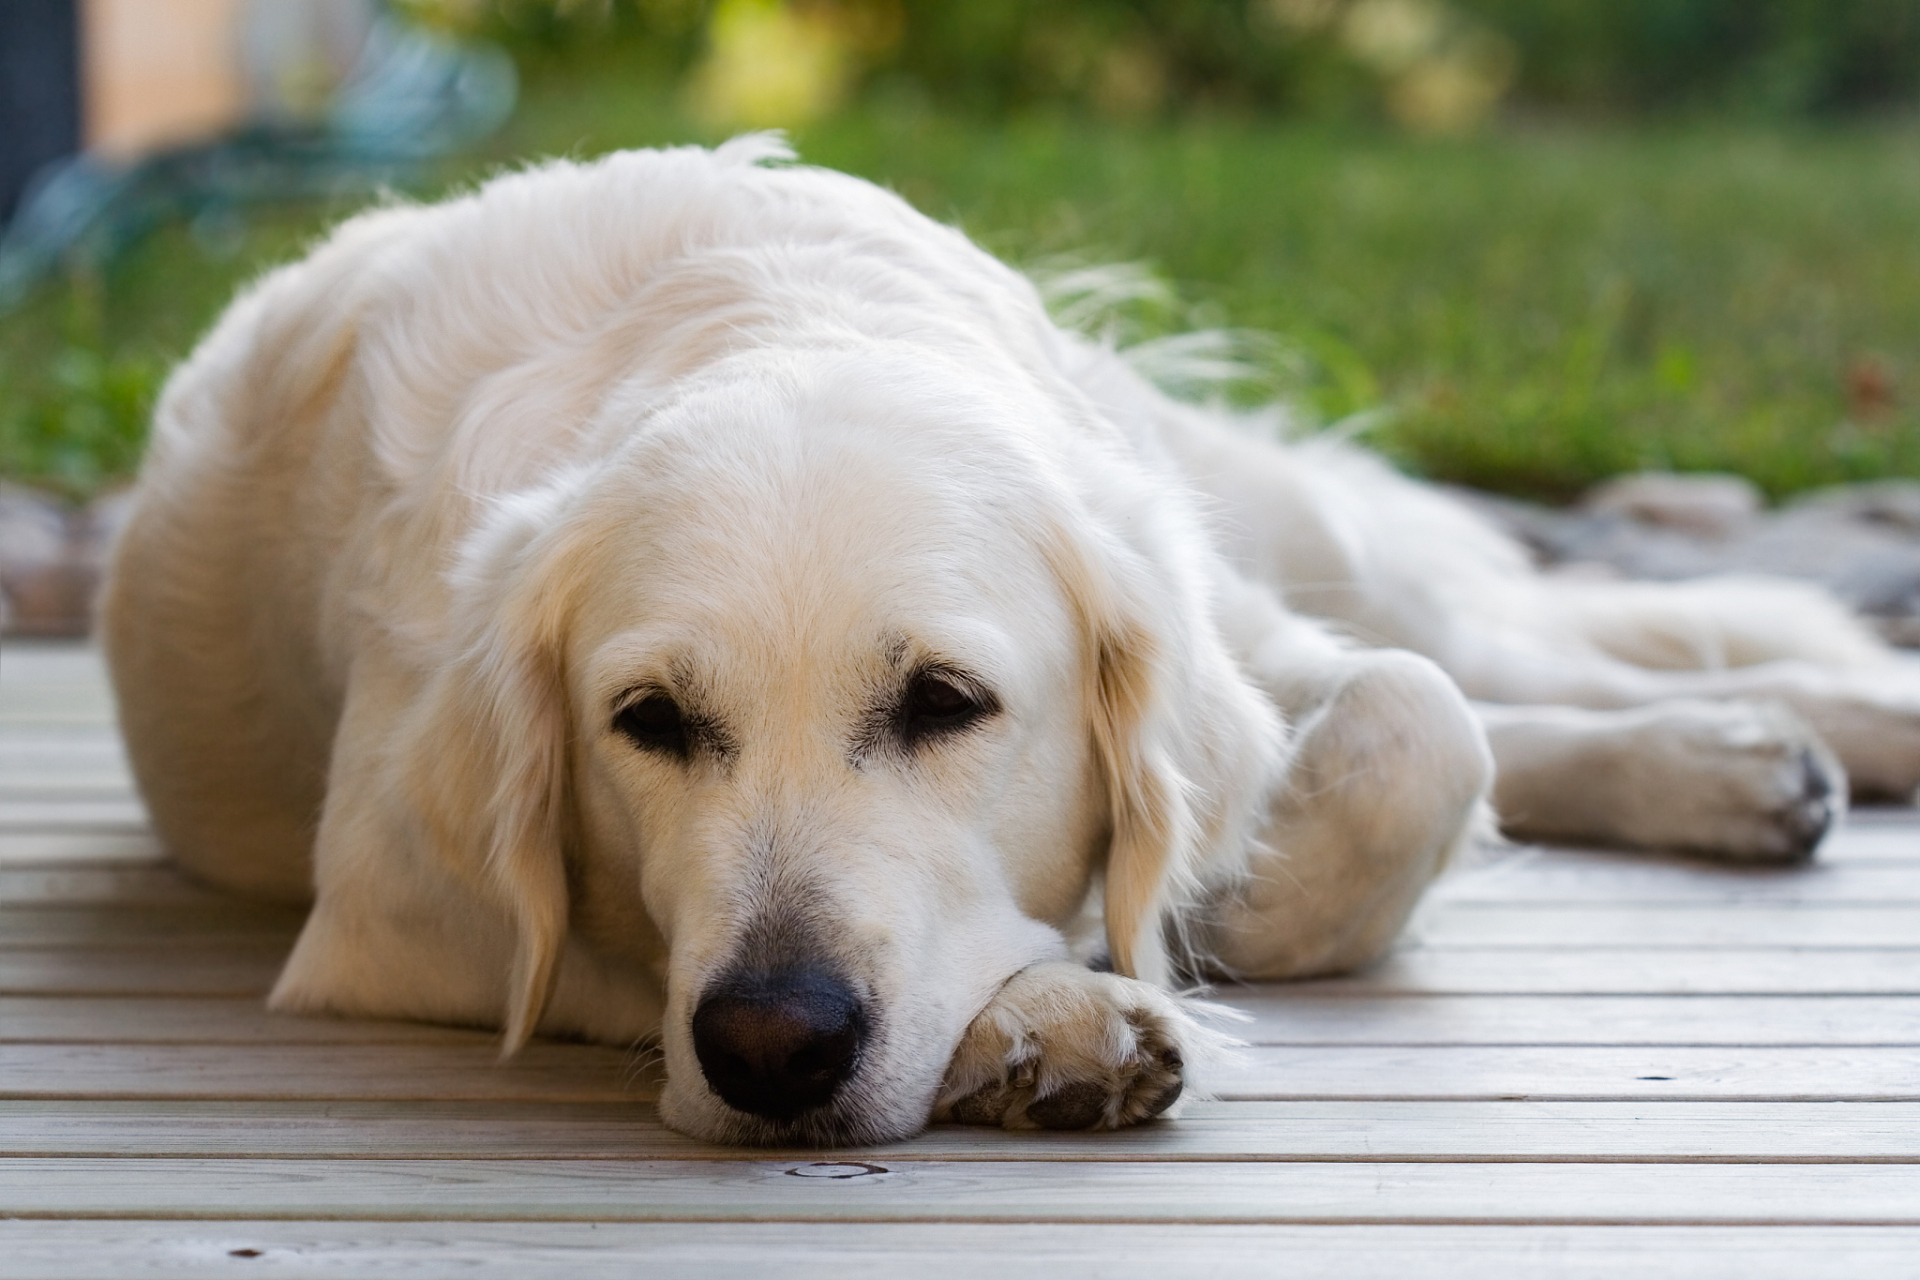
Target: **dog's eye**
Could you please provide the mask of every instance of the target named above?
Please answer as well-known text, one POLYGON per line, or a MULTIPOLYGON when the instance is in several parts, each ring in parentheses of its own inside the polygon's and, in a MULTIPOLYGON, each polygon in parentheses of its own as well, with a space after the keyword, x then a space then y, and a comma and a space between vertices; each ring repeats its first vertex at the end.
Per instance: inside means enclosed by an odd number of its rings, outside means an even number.
POLYGON ((690 755, 690 742, 687 721, 678 705, 667 694, 655 692, 620 711, 614 719, 614 728, 640 749, 685 759, 690 755))
POLYGON ((910 744, 938 735, 963 729, 992 712, 990 703, 938 673, 924 672, 914 677, 909 685, 901 710, 901 734, 910 744))

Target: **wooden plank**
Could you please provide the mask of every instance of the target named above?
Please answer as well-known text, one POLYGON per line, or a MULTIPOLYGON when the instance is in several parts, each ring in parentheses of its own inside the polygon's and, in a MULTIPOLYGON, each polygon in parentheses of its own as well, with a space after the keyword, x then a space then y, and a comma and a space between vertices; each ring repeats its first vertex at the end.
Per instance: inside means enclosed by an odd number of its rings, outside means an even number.
POLYGON ((1658 949, 1474 948, 1433 949, 1405 945, 1385 961, 1356 975, 1297 984, 1302 994, 1429 994, 1920 995, 1920 948, 1832 949, 1670 947, 1658 949))
POLYGON ((1643 1280, 1696 1280, 1702 1274, 1738 1275, 1747 1280, 1864 1280, 1903 1275, 1917 1234, 1906 1228, 1772 1228, 1762 1231, 1707 1227, 1254 1226, 867 1224, 736 1223, 720 1234, 703 1224, 491 1223, 444 1227, 388 1223, 82 1223, 30 1221, 0 1224, 0 1236, 15 1264, 0 1260, 0 1277, 73 1280, 110 1276, 272 1274, 291 1277, 388 1274, 591 1280, 657 1274, 694 1279, 738 1276, 775 1257, 782 1278, 844 1280, 848 1275, 993 1276, 1063 1280, 1133 1274, 1164 1278, 1273 1276, 1276 1258, 1296 1280, 1401 1280, 1414 1275, 1440 1280, 1493 1280, 1549 1274, 1569 1280, 1635 1275, 1643 1280))
POLYGON ((618 1101, 651 1097, 649 1089, 637 1078, 641 1055, 599 1046, 536 1043, 508 1062, 499 1063, 497 1045, 491 1038, 477 1037, 465 1044, 390 1044, 138 1045, 0 1045, 0 1098, 147 1098, 618 1101))
POLYGON ((144 945, 161 941, 190 940, 202 943, 276 943, 289 948, 306 915, 305 909, 225 900, 204 904, 146 905, 136 908, 113 906, 70 905, 0 906, 0 948, 27 947, 109 948, 144 945))
POLYGON ((13 865, 62 866, 80 864, 117 864, 160 862, 166 855, 157 841, 149 832, 125 832, 27 833, 0 833, 0 866, 13 865))
POLYGON ((1423 946, 1660 948, 1665 947, 1909 947, 1920 943, 1920 907, 1884 907, 1736 905, 1692 906, 1526 904, 1524 910, 1505 904, 1438 902, 1423 909, 1409 927, 1408 936, 1423 946))
POLYGON ((0 666, 15 669, 0 675, 0 726, 26 726, 84 724, 111 725, 116 717, 112 693, 100 670, 89 670, 83 663, 60 668, 62 664, 28 662, 29 670, 18 669, 19 658, 0 656, 0 666))
MULTIPOLYGON (((992 1129, 940 1125, 905 1143, 834 1151, 838 1158, 896 1160, 1408 1161, 1878 1163, 1920 1163, 1920 1103, 1820 1103, 1287 1101, 1196 1103, 1179 1118, 1108 1133, 1004 1132, 992 1129)), ((769 1159, 764 1149, 712 1147, 664 1128, 651 1105, 634 1103, 98 1101, 0 1101, 0 1156, 39 1157, 313 1158, 365 1155, 420 1159, 633 1158, 769 1159)))
POLYGON ((1920 1055, 1913 1047, 1481 1046, 1254 1046, 1239 1065, 1218 1070, 1211 1091, 1229 1100, 1313 1098, 1338 1099, 1635 1099, 1779 1101, 1920 1100, 1920 1055))
POLYGON ((9 700, 10 705, 0 707, 0 730, 19 728, 30 730, 52 728, 110 729, 115 724, 115 715, 110 699, 85 690, 49 689, 17 689, 9 700))
MULTIPOLYGON (((1476 947, 1657 947, 1678 943, 1688 947, 1765 945, 1774 937, 1780 946, 1821 947, 1910 946, 1920 941, 1920 909, 1872 908, 1564 908, 1541 906, 1521 911, 1500 906, 1450 905, 1423 915, 1411 933, 1424 950, 1466 945, 1476 947)), ((258 936, 297 928, 300 915, 283 908, 224 904, 202 908, 35 907, 20 909, 0 908, 0 946, 128 946, 157 938, 258 936)))
POLYGON ((9 799, 42 799, 135 798, 137 792, 130 770, 121 760, 88 761, 48 758, 42 753, 19 752, 20 758, 10 760, 9 739, 0 733, 0 796, 9 799))
POLYGON ((1588 905, 1642 903, 1657 907, 1704 904, 1799 904, 1871 906, 1920 903, 1920 863, 1854 862, 1775 870, 1735 869, 1617 857, 1556 853, 1520 859, 1442 879, 1430 893, 1430 900, 1451 904, 1588 905))
POLYGON ((225 903, 240 901, 201 886, 165 862, 132 865, 22 866, 0 865, 0 904, 7 906, 56 905, 166 906, 225 903))
POLYGON ((53 801, 63 803, 120 802, 138 799, 130 781, 124 782, 91 771, 68 770, 0 773, 0 804, 53 801))
POLYGON ((71 727, 43 726, 34 727, 0 725, 0 766, 44 764, 52 758, 123 764, 126 758, 122 742, 114 727, 89 726, 71 727))
POLYGON ((127 778, 128 765, 125 750, 115 730, 100 726, 30 728, 0 725, 0 776, 10 785, 18 785, 26 778, 72 774, 92 778, 127 778))
POLYGON ((1898 820, 1863 821, 1857 814, 1845 828, 1825 841, 1816 855, 1821 862, 1836 863, 1896 862, 1910 865, 1920 861, 1920 821, 1916 821, 1914 809, 1897 810, 1898 820))
POLYGON ((326 1218, 461 1221, 553 1220, 750 1222, 787 1220, 1139 1222, 1736 1223, 1902 1225, 1920 1223, 1920 1165, 1405 1163, 933 1162, 581 1160, 555 1161, 314 1160, 119 1160, 78 1157, 58 1160, 0 1160, 0 1215, 25 1217, 326 1218))
POLYGON ((0 799, 0 832, 56 832, 69 830, 118 832, 140 834, 149 831, 145 806, 131 795, 59 799, 42 796, 35 799, 0 799))
MULTIPOLYGON (((1254 1020, 1228 1026, 1234 1035, 1254 1043, 1277 1045, 1693 1045, 1697 1046, 1920 1045, 1920 997, 1382 997, 1301 998, 1276 985, 1232 993, 1225 1002, 1254 1020)), ((0 1041, 15 1043, 54 1042, 184 1043, 355 1042, 408 1037, 396 1030, 409 1024, 295 1018, 269 1014, 258 997, 0 996, 0 1041)))
POLYGON ((8 761, 8 740, 0 735, 0 794, 9 799, 47 798, 131 798, 137 794, 130 770, 121 762, 110 760, 93 761, 50 758, 42 752, 21 753, 28 758, 8 761))
MULTIPOLYGON (((1920 1099, 1920 1077, 1912 1047, 1256 1046, 1240 1065, 1216 1070, 1204 1083, 1226 1100, 1350 1099, 1461 1100, 1540 1099, 1588 1100, 1905 1101, 1920 1099)), ((492 1071, 490 1047, 327 1044, 27 1044, 0 1044, 0 1096, 20 1098, 336 1098, 377 1099, 526 1097, 601 1100, 626 1096, 617 1067, 637 1059, 620 1051, 593 1046, 539 1045, 502 1072, 492 1071), (564 1062, 574 1074, 549 1091, 515 1092, 530 1066, 564 1062), (590 1079, 589 1068, 603 1068, 612 1074, 590 1079)))
POLYGON ((84 639, 49 639, 9 637, 0 648, 0 690, 21 683, 71 682, 104 685, 106 681, 104 658, 96 646, 84 639))
POLYGON ((493 1033, 416 1022, 384 1021, 270 1013, 260 996, 228 997, 34 997, 0 996, 0 1043, 198 1044, 399 1043, 494 1044, 493 1033))
POLYGON ((1221 1001, 1253 1019, 1230 1028, 1237 1037, 1262 1044, 1801 1045, 1920 1045, 1920 998, 1856 996, 1778 997, 1646 996, 1300 997, 1282 983, 1226 993, 1221 1001))
MULTIPOLYGON (((1920 950, 1797 951, 1709 950, 1630 951, 1462 950, 1406 950, 1363 974, 1290 985, 1303 998, 1329 994, 1698 995, 1920 995, 1920 950)), ((0 995, 241 995, 265 992, 276 974, 285 950, 267 944, 212 946, 183 942, 114 948, 0 948, 0 995)))
POLYGON ((1846 830, 1864 826, 1920 826, 1920 811, 1910 804, 1876 803, 1851 806, 1846 816, 1846 830))
POLYGON ((1912 1277, 1920 1230, 1901 1227, 1528 1226, 1378 1225, 822 1223, 730 1223, 722 1232, 705 1223, 469 1223, 19 1220, 0 1222, 0 1280, 102 1280, 108 1278, 271 1275, 296 1280, 330 1280, 342 1276, 459 1276, 474 1280, 631 1280, 638 1275, 710 1280, 771 1272, 784 1280, 845 1280, 854 1276, 911 1276, 918 1280, 1091 1280, 1095 1277, 1150 1276, 1157 1280, 1267 1280, 1282 1273, 1291 1280, 1614 1280, 1698 1280, 1704 1276, 1737 1276, 1744 1280, 1877 1280, 1912 1277))
POLYGON ((186 941, 114 948, 0 948, 0 995, 264 995, 276 977, 289 949, 282 943, 230 943, 211 946, 186 941))

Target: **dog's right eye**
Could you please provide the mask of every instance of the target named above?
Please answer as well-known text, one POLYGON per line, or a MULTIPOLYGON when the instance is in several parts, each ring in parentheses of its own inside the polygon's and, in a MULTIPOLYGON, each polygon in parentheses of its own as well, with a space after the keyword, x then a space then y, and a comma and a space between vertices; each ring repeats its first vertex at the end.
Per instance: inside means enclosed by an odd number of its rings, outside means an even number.
POLYGON ((615 715, 613 728, 640 749, 684 759, 690 755, 690 737, 686 719, 678 705, 666 694, 656 692, 625 708, 615 715))
POLYGON ((998 709, 990 695, 968 690, 956 677, 936 671, 922 671, 911 681, 898 712, 898 733, 910 747, 935 738, 965 731, 998 709))

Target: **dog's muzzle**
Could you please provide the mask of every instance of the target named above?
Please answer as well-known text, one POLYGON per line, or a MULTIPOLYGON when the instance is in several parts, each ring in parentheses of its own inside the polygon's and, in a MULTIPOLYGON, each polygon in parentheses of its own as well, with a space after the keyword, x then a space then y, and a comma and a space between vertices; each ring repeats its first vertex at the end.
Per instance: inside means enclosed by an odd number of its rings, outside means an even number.
POLYGON ((695 1052, 709 1086, 729 1107, 774 1121, 787 1121, 830 1102, 858 1065, 867 1021, 862 1003, 846 981, 818 966, 797 966, 756 972, 734 971, 715 982, 700 1001, 690 1022, 695 1052))

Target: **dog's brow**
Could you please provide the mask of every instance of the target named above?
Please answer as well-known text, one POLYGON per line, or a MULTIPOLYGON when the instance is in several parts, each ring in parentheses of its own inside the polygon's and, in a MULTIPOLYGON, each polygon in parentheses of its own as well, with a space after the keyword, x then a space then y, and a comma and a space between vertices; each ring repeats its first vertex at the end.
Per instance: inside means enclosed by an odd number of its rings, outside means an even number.
POLYGON ((906 636, 896 634, 888 640, 885 650, 885 658, 889 666, 898 671, 904 670, 909 664, 909 660, 915 646, 906 636))
POLYGON ((677 655, 655 669, 664 671, 662 676, 645 676, 625 682, 607 700, 608 709, 615 712, 644 694, 656 692, 668 694, 688 712, 699 712, 707 703, 707 684, 699 677, 694 662, 686 655, 677 655))

